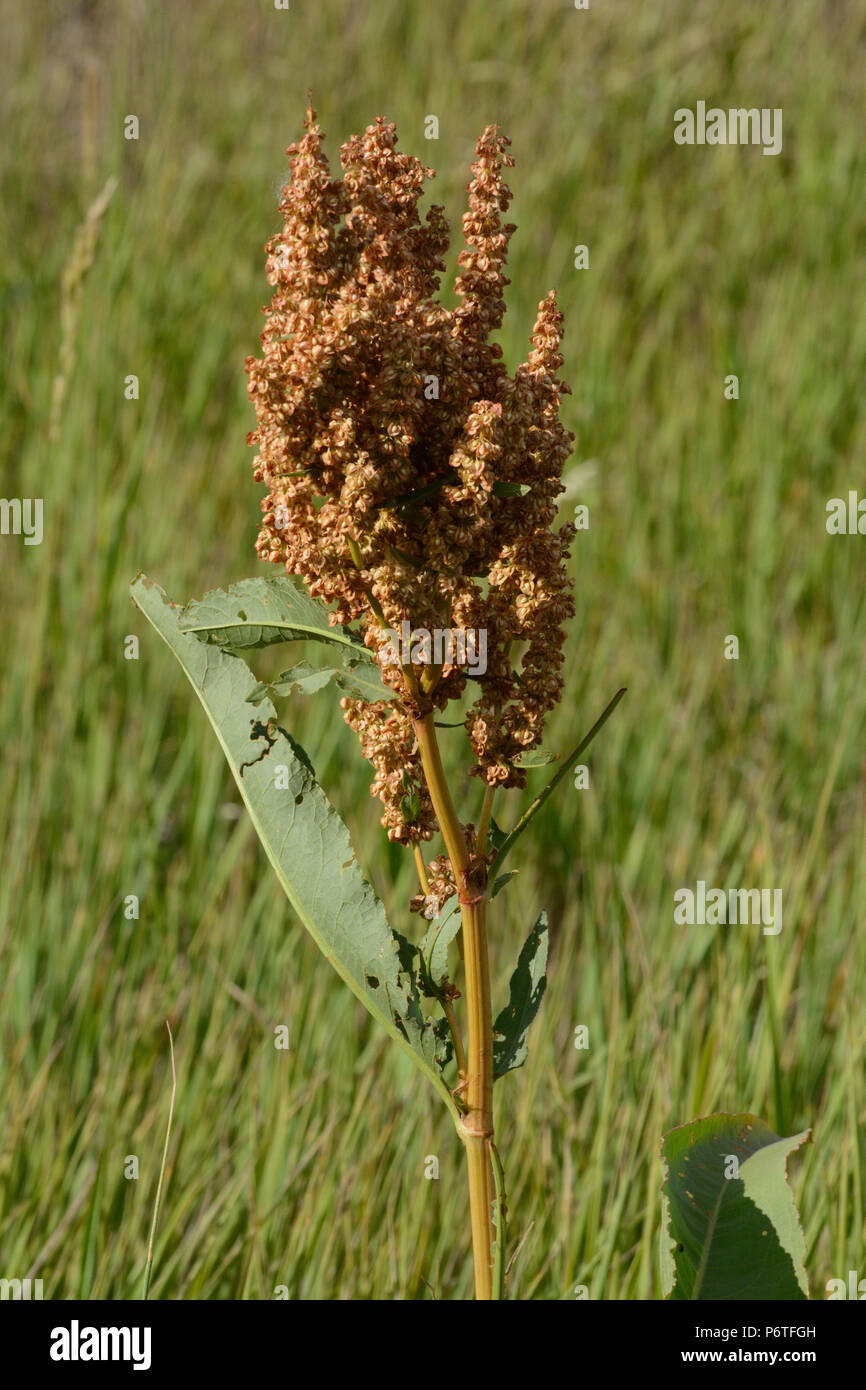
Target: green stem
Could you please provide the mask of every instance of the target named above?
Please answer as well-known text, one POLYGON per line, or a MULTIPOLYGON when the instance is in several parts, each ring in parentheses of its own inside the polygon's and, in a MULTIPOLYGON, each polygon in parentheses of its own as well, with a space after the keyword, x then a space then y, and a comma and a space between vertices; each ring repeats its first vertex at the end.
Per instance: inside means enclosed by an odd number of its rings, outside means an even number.
POLYGON ((465 1083, 467 1071, 467 1062, 459 1027, 451 1000, 446 997, 441 1000, 444 1013, 451 1033, 461 1086, 465 1083))
POLYGON ((496 788, 488 785, 485 789, 480 820, 477 835, 477 852, 481 857, 485 852, 486 842, 492 815, 492 806, 496 788))

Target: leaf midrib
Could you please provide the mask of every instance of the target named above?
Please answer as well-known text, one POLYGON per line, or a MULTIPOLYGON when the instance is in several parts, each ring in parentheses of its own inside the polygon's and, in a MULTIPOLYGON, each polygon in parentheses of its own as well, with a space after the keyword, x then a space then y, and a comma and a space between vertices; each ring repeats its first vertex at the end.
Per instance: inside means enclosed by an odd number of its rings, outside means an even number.
POLYGON ((346 636, 336 631, 287 620, 283 621, 276 620, 258 621, 246 619, 228 621, 222 620, 211 623, 201 623, 191 626, 180 623, 179 628, 185 635, 195 635, 243 628, 264 630, 273 629, 305 634, 319 640, 347 646, 360 655, 367 653, 368 649, 360 641, 346 636))
POLYGON ((692 1297, 693 1301, 698 1299, 700 1289, 706 1269, 711 1245, 720 1212, 722 1202, 726 1194, 726 1187, 721 1187, 710 1219, 710 1225, 704 1241, 701 1258, 696 1275, 692 1297))

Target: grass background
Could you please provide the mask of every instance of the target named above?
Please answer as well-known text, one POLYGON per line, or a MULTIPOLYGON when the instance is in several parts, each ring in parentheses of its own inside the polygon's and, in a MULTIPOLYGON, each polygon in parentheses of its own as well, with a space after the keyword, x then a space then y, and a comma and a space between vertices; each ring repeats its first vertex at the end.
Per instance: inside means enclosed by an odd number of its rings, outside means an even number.
MULTIPOLYGON (((864 1263, 864 751, 864 539, 826 535, 825 502, 863 484, 866 321, 861 309, 866 198, 862 73, 864 4, 810 0, 782 9, 682 0, 659 6, 468 0, 291 0, 291 6, 2 3, 2 496, 44 497, 44 544, 0 538, 2 662, 0 793, 0 1275, 43 1277, 47 1298, 138 1296, 170 1094, 166 1018, 175 1030, 179 1089, 151 1296, 166 1298, 337 1298, 467 1298, 471 1280, 463 1157, 448 1120, 292 920, 193 694, 127 597, 127 583, 141 567, 180 599, 254 573, 259 489, 251 482, 243 357, 257 348, 266 289, 263 252, 310 85, 331 150, 382 111, 397 122, 402 144, 439 170, 432 197, 446 204, 456 238, 475 137, 493 119, 512 137, 515 234, 504 348, 511 368, 523 357, 536 303, 554 285, 566 316, 566 423, 578 432, 571 497, 591 510, 572 552, 578 611, 569 643, 568 692, 550 726, 549 747, 572 747, 621 683, 630 691, 590 754, 590 790, 560 789, 512 861, 522 873, 496 901, 491 936, 498 1000, 539 906, 554 924, 550 984, 523 1069, 496 1088, 514 1239, 528 1233, 510 1282, 514 1298, 656 1298, 661 1132, 711 1110, 753 1110, 782 1134, 815 1129, 791 1176, 805 1225, 812 1294, 864 1263), (674 927, 673 891, 701 877, 710 885, 783 888, 784 929, 674 927), (676 147, 672 112, 696 103, 783 108, 783 149, 676 147), (86 210, 109 176, 119 179, 85 278, 62 287, 86 210), (64 359, 65 394, 51 439, 52 384, 64 359), (273 1027, 290 1025, 291 1050, 275 1052, 273 1027), (573 269, 574 244, 590 246, 590 269, 573 269), (128 633, 141 635, 140 660, 123 659, 128 633), (140 140, 123 140, 125 115, 139 116, 140 140), (140 377, 140 400, 124 400, 126 374, 140 377), (723 659, 725 635, 739 636, 739 661, 723 659), (139 895, 140 919, 125 920, 122 900, 139 895), (572 1046, 578 1023, 590 1027, 589 1051, 572 1046), (739 375, 740 400, 724 400, 723 381, 739 375), (423 1179, 428 1154, 439 1156, 439 1182, 423 1179), (423 139, 429 113, 440 117, 439 141, 423 139)), ((411 863, 384 843, 357 746, 325 694, 285 715, 341 811, 395 925, 406 931, 411 863)), ((463 816, 477 817, 478 785, 455 779, 463 816)))

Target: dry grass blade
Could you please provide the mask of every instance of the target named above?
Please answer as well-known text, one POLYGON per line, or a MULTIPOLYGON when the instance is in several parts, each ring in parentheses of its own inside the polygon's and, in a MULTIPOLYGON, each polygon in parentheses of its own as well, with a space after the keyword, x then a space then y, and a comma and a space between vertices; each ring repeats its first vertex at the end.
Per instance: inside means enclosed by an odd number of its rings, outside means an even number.
POLYGON ((166 1020, 166 1027, 169 1035, 172 1077, 172 1086, 167 1127, 149 1237, 142 1297, 145 1301, 148 1297, 152 1268, 154 1243, 157 1227, 172 1124, 177 1082, 173 1038, 170 1024, 166 1020))

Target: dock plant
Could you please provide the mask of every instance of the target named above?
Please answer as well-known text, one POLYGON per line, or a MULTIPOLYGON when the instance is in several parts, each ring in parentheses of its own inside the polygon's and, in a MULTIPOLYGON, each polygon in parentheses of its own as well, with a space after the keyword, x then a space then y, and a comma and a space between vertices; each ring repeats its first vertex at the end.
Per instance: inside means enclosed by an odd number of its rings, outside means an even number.
POLYGON ((174 652, 208 714, 265 851, 296 914, 349 988, 434 1086, 465 1148, 476 1297, 503 1298, 507 1270, 505 1173, 494 1121, 494 1083, 526 1060, 528 1032, 545 990, 548 921, 542 910, 516 954, 508 998, 493 1011, 487 914, 502 915, 496 950, 507 951, 511 936, 505 864, 522 833, 592 741, 624 694, 620 689, 572 751, 544 749, 545 720, 563 695, 563 646, 575 606, 567 563, 574 527, 558 520, 563 474, 575 438, 562 422, 562 317, 553 291, 540 300, 523 361, 510 373, 494 337, 504 324, 510 193, 503 172, 512 164, 507 137, 489 125, 476 142, 452 309, 437 297, 451 233, 442 206, 418 209, 431 169, 397 148, 396 128, 382 116, 341 147, 339 176, 331 171, 314 111, 309 108, 303 137, 289 148, 290 175, 281 200, 283 225, 266 246, 271 291, 259 356, 247 360, 255 480, 265 491, 256 550, 268 571, 178 607, 141 574, 131 587, 135 601, 174 652), (401 931, 393 929, 307 754, 280 721, 275 703, 295 691, 336 703, 369 762, 384 833, 414 859, 418 882, 401 931), (297 641, 321 645, 330 664, 299 661, 275 678, 259 681, 246 662, 257 649, 297 641), (556 763, 550 782, 527 804, 527 770, 556 763))

